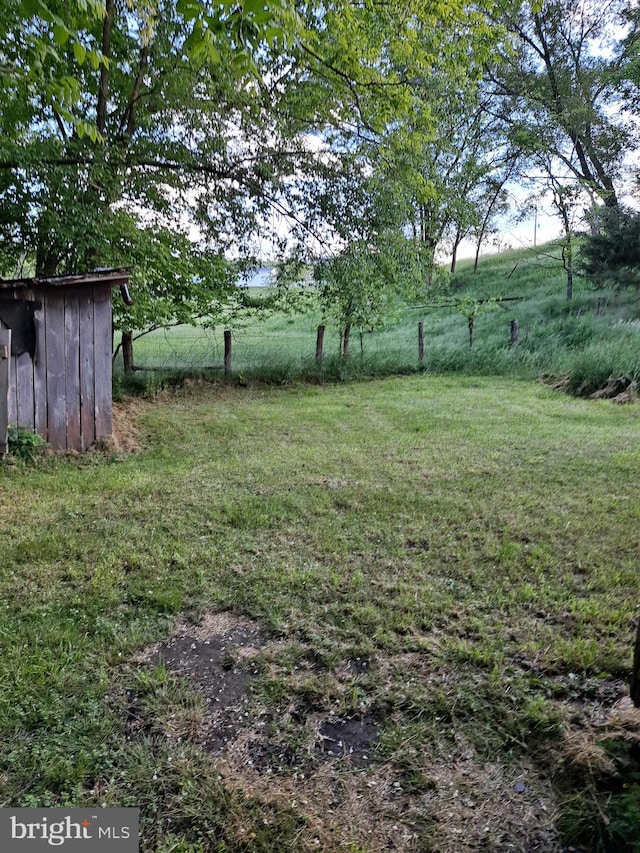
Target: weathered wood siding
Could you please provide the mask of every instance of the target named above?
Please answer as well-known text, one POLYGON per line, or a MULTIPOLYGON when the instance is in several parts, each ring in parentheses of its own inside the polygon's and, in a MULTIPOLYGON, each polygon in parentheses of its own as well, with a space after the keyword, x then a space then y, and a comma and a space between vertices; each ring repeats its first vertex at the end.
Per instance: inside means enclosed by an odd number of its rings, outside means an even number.
POLYGON ((3 291, 2 297, 39 302, 42 306, 35 312, 36 334, 36 350, 33 359, 29 353, 11 357, 9 372, 9 393, 8 400, 9 424, 25 426, 41 434, 54 449, 85 450, 97 440, 112 434, 112 317, 110 285, 79 285, 60 287, 36 286, 3 291))
POLYGON ((8 414, 9 385, 10 371, 10 359, 11 331, 0 329, 0 457, 4 456, 7 452, 7 431, 9 423, 8 414))

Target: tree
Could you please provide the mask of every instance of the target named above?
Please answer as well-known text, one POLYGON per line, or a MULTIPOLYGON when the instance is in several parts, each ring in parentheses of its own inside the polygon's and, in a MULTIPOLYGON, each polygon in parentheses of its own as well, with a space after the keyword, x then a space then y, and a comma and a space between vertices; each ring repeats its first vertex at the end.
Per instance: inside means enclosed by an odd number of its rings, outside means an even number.
POLYGON ((237 252, 248 245, 278 181, 291 172, 294 153, 282 152, 281 137, 265 109, 261 65, 284 44, 287 27, 295 27, 296 17, 286 0, 215 6, 196 0, 147 0, 138 4, 128 0, 9 1, 1 17, 5 48, 2 58, 3 80, 11 82, 3 94, 3 136, 0 154, 0 224, 1 272, 8 273, 18 262, 40 275, 81 272, 100 266, 137 262, 133 283, 138 307, 128 322, 194 320, 229 292, 229 267, 221 259, 230 243, 237 252), (28 61, 21 66, 16 62, 23 50, 28 61), (19 13, 11 24, 7 12, 19 13))
POLYGON ((46 0, 0 0, 0 84, 2 92, 2 114, 3 130, 2 149, 12 137, 17 118, 20 126, 25 116, 25 107, 37 103, 38 108, 75 124, 78 133, 97 139, 97 131, 94 124, 73 113, 73 105, 80 93, 80 83, 71 69, 62 74, 56 73, 55 66, 61 47, 68 45, 77 65, 88 62, 95 68, 104 64, 99 45, 88 37, 88 30, 100 25, 104 14, 103 0, 69 0, 62 16, 46 0))
POLYGON ((500 194, 486 193, 505 158, 505 146, 500 133, 501 121, 490 109, 478 80, 470 79, 465 87, 452 92, 449 80, 444 76, 438 83, 425 85, 421 94, 434 122, 431 127, 420 123, 407 122, 396 130, 385 143, 379 169, 396 187, 407 210, 407 225, 413 239, 420 247, 425 256, 428 269, 432 271, 436 265, 436 252, 446 238, 451 240, 451 273, 455 271, 457 250, 463 238, 473 230, 486 231, 488 220, 500 194))
POLYGON ((618 205, 623 156, 631 146, 632 125, 623 121, 625 95, 619 84, 620 75, 629 62, 637 36, 638 20, 627 15, 629 4, 624 0, 551 0, 538 4, 522 4, 518 11, 504 10, 499 18, 510 34, 504 60, 490 68, 489 78, 493 81, 495 98, 507 100, 512 118, 511 136, 526 152, 552 154, 576 180, 609 207, 618 205))
POLYGON ((601 286, 611 284, 618 286, 640 286, 640 213, 623 207, 617 209, 602 211, 600 233, 585 236, 581 249, 581 266, 585 274, 596 284, 601 286))
POLYGON ((343 355, 348 355, 350 332, 353 326, 370 330, 381 327, 387 318, 399 294, 407 294, 412 282, 415 288, 422 278, 419 266, 419 260, 408 241, 394 232, 387 232, 372 243, 364 241, 352 241, 339 253, 316 263, 314 275, 321 303, 326 313, 335 317, 341 330, 343 355))
MULTIPOLYGON (((450 228, 454 229, 454 243, 476 219, 475 206, 469 203, 469 192, 488 168, 480 153, 491 118, 481 105, 477 89, 482 67, 497 37, 487 17, 492 3, 481 8, 462 2, 391 2, 332 3, 325 14, 310 18, 308 25, 315 37, 301 47, 308 57, 310 73, 305 97, 327 144, 328 156, 350 159, 352 181, 362 183, 371 174, 393 194, 397 231, 414 240, 413 254, 419 254, 428 280, 434 267, 436 248, 450 228)), ((342 216, 335 218, 338 241, 349 242, 351 233, 360 234, 361 208, 350 214, 346 204, 342 216)), ((331 205, 335 205, 335 188, 331 187, 331 205)))
POLYGON ((228 269, 222 261, 226 254, 250 256, 256 234, 264 230, 273 210, 287 219, 293 237, 323 236, 324 244, 358 242, 359 198, 370 171, 378 166, 399 126, 408 122, 416 132, 433 134, 439 116, 423 93, 429 79, 447 80, 451 91, 471 77, 476 78, 494 37, 485 12, 460 0, 334 2, 302 5, 298 16, 289 0, 210 4, 201 0, 6 0, 0 24, 8 48, 2 58, 3 74, 12 82, 2 97, 6 116, 0 152, 0 260, 4 272, 19 262, 39 273, 67 273, 138 259, 134 285, 138 306, 157 306, 157 318, 167 323, 201 311, 207 286, 214 316, 216 298, 228 299, 228 269), (197 279, 199 292, 193 301, 185 295, 186 282, 197 279), (28 58, 24 72, 13 69, 21 54, 28 58), (142 265, 142 251, 160 260, 142 265), (178 272, 170 277, 171 256, 178 272))
POLYGON ((499 162, 495 163, 492 169, 486 176, 479 186, 478 191, 477 203, 479 214, 477 223, 472 229, 476 247, 474 259, 474 272, 477 272, 481 249, 487 237, 492 231, 496 217, 506 215, 510 207, 508 185, 516 173, 519 165, 521 154, 519 149, 508 146, 499 162))

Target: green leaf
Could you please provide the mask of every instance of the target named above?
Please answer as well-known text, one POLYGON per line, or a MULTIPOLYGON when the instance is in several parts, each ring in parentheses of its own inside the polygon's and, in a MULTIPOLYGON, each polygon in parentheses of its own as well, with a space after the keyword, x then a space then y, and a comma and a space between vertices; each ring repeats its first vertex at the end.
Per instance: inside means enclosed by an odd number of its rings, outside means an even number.
POLYGON ((77 62, 81 65, 84 63, 86 55, 86 50, 79 42, 74 42, 73 47, 73 51, 77 62))
POLYGON ((97 71, 100 66, 101 62, 101 55, 97 50, 93 49, 88 51, 87 52, 87 56, 93 69, 97 71))
POLYGON ((201 9, 198 3, 191 0, 178 0, 176 7, 176 12, 183 17, 185 21, 190 21, 196 19, 200 16, 201 9))
POLYGON ((247 13, 253 14, 263 12, 265 11, 265 4, 264 0, 244 0, 243 4, 244 10, 247 13))
POLYGON ((274 27, 273 26, 266 28, 264 33, 264 37, 266 41, 269 45, 273 45, 274 42, 279 39, 284 35, 284 30, 280 27, 274 27))
POLYGON ((29 17, 35 16, 39 14, 41 10, 41 5, 40 0, 22 0, 21 6, 24 14, 29 17))
POLYGON ((70 32, 68 28, 63 24, 55 24, 53 28, 54 41, 59 45, 63 45, 66 44, 70 36, 70 32))

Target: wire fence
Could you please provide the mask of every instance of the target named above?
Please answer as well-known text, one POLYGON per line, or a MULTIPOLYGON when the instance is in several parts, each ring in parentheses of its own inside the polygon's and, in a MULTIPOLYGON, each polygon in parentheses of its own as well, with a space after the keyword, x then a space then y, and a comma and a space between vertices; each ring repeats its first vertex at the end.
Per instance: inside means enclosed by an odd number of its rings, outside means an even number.
MULTIPOLYGON (((225 330, 183 326, 155 331, 136 340, 134 344, 134 361, 137 368, 150 370, 225 371, 225 356, 229 357, 228 347, 231 346, 230 360, 227 365, 234 373, 253 372, 270 368, 301 369, 316 361, 317 328, 301 331, 286 328, 274 331, 256 327, 233 330, 225 341, 225 330)), ((411 340, 408 330, 404 329, 402 334, 354 328, 350 337, 350 351, 353 355, 394 357, 418 360, 417 325, 411 340)), ((323 356, 340 355, 344 340, 337 329, 327 328, 323 343, 323 356)), ((116 366, 122 366, 118 359, 116 366)))

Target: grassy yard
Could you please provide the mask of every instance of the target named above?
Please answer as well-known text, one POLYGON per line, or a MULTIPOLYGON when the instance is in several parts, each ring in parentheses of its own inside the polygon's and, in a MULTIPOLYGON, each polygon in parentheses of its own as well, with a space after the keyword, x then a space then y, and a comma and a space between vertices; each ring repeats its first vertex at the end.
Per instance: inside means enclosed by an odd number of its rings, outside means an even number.
POLYGON ((138 451, 45 459, 34 466, 0 465, 0 745, 0 802, 12 806, 85 805, 136 806, 142 810, 143 853, 239 853, 243 851, 558 851, 569 842, 585 850, 640 851, 640 713, 630 706, 626 684, 639 601, 640 417, 638 407, 569 398, 527 381, 425 375, 334 386, 246 387, 192 383, 149 401, 125 402, 120 422, 136 420, 138 451))

